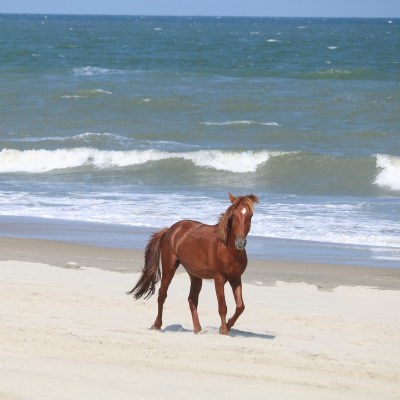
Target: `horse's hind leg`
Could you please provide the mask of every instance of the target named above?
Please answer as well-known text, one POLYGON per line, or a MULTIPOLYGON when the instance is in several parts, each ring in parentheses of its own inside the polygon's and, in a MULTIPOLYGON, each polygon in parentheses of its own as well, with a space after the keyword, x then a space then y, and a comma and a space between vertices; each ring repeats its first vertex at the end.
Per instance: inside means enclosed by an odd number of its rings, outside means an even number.
POLYGON ((165 301, 167 297, 167 292, 170 284, 175 274, 176 269, 179 265, 179 261, 177 259, 175 255, 168 254, 167 256, 162 256, 162 274, 161 283, 158 295, 158 311, 156 319, 152 327, 152 329, 160 330, 162 325, 163 306, 165 301))
POLYGON ((189 274, 191 281, 190 291, 188 299, 190 309, 192 316, 194 331, 195 335, 201 331, 201 326, 200 324, 197 310, 199 294, 201 290, 202 286, 202 279, 198 278, 193 275, 189 274))

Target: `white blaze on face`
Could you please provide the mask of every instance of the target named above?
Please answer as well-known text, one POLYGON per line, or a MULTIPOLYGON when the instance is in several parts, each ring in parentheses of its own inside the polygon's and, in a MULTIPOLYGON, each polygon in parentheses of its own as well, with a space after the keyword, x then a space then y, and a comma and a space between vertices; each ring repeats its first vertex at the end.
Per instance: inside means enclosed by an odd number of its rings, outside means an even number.
POLYGON ((244 216, 245 215, 247 211, 245 207, 241 210, 241 212, 244 216))

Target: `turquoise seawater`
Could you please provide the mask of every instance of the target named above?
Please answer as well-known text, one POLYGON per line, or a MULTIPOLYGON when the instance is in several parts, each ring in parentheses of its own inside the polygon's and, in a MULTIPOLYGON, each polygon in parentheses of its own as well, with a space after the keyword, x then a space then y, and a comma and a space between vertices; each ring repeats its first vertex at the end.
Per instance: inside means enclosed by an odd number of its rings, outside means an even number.
POLYGON ((227 191, 237 194, 256 193, 261 201, 253 221, 252 235, 268 237, 367 246, 382 260, 400 260, 400 19, 221 18, 0 15, 0 215, 39 217, 137 226, 162 227, 185 217, 213 223, 228 205, 227 191))

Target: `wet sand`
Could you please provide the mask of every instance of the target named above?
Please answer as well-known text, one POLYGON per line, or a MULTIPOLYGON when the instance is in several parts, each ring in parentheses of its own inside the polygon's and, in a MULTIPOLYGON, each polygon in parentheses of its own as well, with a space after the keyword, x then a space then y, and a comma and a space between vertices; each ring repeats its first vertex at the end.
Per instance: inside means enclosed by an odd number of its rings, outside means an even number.
MULTIPOLYGON (((253 258, 249 255, 249 264, 243 276, 244 282, 260 285, 273 285, 278 281, 293 283, 298 283, 302 282, 316 286, 321 289, 330 290, 341 285, 348 286, 365 286, 396 290, 400 290, 400 269, 317 263, 287 261, 253 258)), ((66 242, 37 239, 5 238, 0 238, 0 260, 11 260, 35 262, 49 264, 55 266, 69 268, 90 267, 126 273, 132 273, 141 271, 143 264, 143 251, 134 249, 103 247, 66 242)), ((183 273, 185 269, 181 267, 178 271, 183 273)))

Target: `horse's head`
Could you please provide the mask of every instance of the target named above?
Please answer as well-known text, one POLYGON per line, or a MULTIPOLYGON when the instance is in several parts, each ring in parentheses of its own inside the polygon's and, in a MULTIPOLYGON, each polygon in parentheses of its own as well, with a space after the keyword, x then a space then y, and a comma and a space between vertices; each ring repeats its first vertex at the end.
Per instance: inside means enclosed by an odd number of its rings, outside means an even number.
POLYGON ((254 207, 254 204, 259 202, 257 196, 251 195, 240 197, 236 197, 229 193, 229 197, 232 204, 225 213, 221 216, 219 225, 221 238, 226 244, 229 234, 234 235, 235 247, 239 250, 244 250, 247 243, 247 236, 250 230, 254 207))

